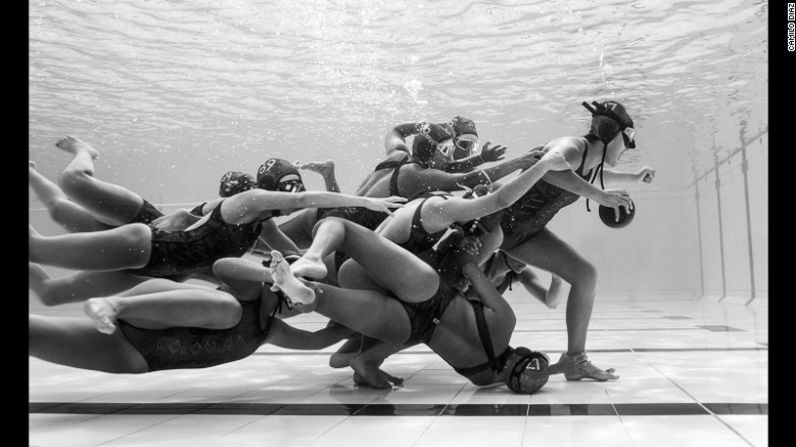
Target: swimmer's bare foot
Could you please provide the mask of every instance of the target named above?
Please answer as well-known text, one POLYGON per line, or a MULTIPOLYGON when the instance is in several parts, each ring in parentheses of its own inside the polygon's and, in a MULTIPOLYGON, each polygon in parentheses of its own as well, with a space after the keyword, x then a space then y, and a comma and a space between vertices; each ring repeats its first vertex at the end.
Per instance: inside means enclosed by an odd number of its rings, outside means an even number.
POLYGON ((551 282, 547 293, 545 297, 545 303, 549 309, 554 309, 558 307, 561 303, 563 299, 564 295, 563 290, 563 280, 559 277, 553 273, 551 282))
POLYGON ((328 272, 328 271, 322 259, 305 253, 301 258, 290 264, 290 269, 295 277, 305 277, 319 280, 325 278, 328 272))
POLYGON ((364 335, 357 333, 346 341, 337 351, 330 356, 329 363, 330 367, 335 368, 341 368, 350 366, 350 361, 355 357, 361 353, 364 335))
POLYGON ((302 164, 298 164, 299 169, 308 170, 319 174, 324 177, 328 176, 334 172, 334 160, 327 160, 323 162, 310 162, 302 164))
POLYGON ((43 302, 45 301, 42 298, 47 283, 50 279, 50 277, 42 267, 35 263, 29 262, 29 287, 38 297, 43 302))
POLYGON ((65 151, 76 155, 81 152, 86 152, 90 155, 92 159, 96 159, 100 155, 98 151, 89 144, 73 136, 68 136, 59 140, 55 145, 59 148, 65 151))
POLYGON ((35 290, 37 286, 41 285, 46 281, 50 279, 50 277, 42 267, 35 263, 29 262, 29 284, 30 288, 35 290))
POLYGON ((380 369, 378 364, 375 364, 359 357, 351 359, 350 366, 354 370, 353 379, 355 384, 359 386, 370 386, 379 389, 389 389, 395 387, 399 387, 403 385, 403 379, 391 375, 380 369))
POLYGON ((29 247, 28 251, 29 255, 29 261, 34 262, 39 262, 40 258, 40 254, 37 250, 40 246, 41 235, 35 230, 33 226, 29 224, 29 247))
POLYGON ((276 250, 271 250, 271 261, 270 270, 275 286, 282 290, 289 299, 295 302, 306 305, 314 303, 316 299, 315 291, 302 283, 297 279, 291 271, 291 267, 285 260, 281 253, 276 250))
POLYGON ((356 333, 351 337, 330 357, 329 365, 333 368, 340 368, 350 366, 351 359, 358 356, 363 356, 372 360, 378 360, 380 365, 384 360, 384 357, 377 359, 376 357, 383 354, 371 354, 370 350, 378 345, 383 345, 383 341, 356 333))
POLYGON ((116 330, 116 325, 114 324, 119 310, 106 298, 89 298, 84 305, 84 311, 92 320, 95 324, 98 331, 104 334, 113 334, 116 330))
POLYGON ((581 353, 573 355, 569 355, 563 352, 557 363, 549 367, 550 374, 564 373, 567 380, 574 381, 584 379, 592 379, 598 381, 616 380, 620 376, 613 374, 616 370, 613 368, 603 370, 593 365, 588 359, 585 353, 581 353))

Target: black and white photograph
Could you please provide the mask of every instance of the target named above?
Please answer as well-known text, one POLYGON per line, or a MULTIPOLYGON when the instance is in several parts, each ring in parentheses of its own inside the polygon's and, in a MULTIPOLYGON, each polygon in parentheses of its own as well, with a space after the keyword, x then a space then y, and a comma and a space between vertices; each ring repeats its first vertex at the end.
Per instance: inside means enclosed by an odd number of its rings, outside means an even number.
POLYGON ((755 0, 397 0, 28 0, 28 163, 28 445, 37 447, 208 446, 348 447, 529 446, 583 447, 766 447, 769 441, 769 57, 794 60, 796 3, 755 0))

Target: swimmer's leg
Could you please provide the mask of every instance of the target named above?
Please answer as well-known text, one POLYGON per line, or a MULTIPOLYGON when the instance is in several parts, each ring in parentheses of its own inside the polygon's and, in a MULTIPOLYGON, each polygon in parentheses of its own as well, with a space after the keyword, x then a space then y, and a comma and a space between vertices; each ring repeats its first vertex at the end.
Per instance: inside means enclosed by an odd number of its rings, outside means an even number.
POLYGON ((312 242, 312 229, 316 222, 317 209, 313 208, 309 208, 300 211, 292 218, 278 225, 279 230, 291 240, 294 242, 297 247, 304 249, 310 246, 312 242))
POLYGON ((52 306, 67 303, 84 301, 91 297, 112 295, 120 293, 148 279, 149 278, 137 276, 121 271, 106 272, 102 271, 80 272, 57 278, 51 278, 41 266, 29 262, 29 287, 37 295, 41 302, 47 306, 52 306))
POLYGON ((350 366, 354 370, 353 379, 356 385, 366 385, 381 389, 390 388, 394 386, 402 386, 404 379, 390 375, 390 374, 380 369, 380 367, 388 356, 408 347, 400 344, 383 341, 378 341, 355 357, 350 360, 350 366))
POLYGON ((325 316, 369 337, 385 340, 400 344, 409 338, 411 328, 409 319, 402 305, 398 300, 374 291, 345 289, 318 283, 313 283, 316 293, 315 311, 325 316))
POLYGON ((557 307, 561 300, 561 279, 554 274, 550 289, 546 288, 542 283, 538 275, 529 267, 525 266, 517 274, 516 278, 530 294, 551 309, 557 307), (559 287, 555 290, 552 286, 559 283, 559 287), (548 296, 550 300, 548 303, 548 296))
POLYGON ((69 234, 54 236, 41 236, 31 226, 29 232, 29 261, 44 264, 79 270, 117 270, 143 267, 148 263, 151 252, 152 230, 145 224, 129 224, 120 227, 102 231, 69 234))
POLYGON ((49 317, 34 315, 29 315, 29 355, 50 362, 73 367, 112 373, 128 373, 132 374, 148 372, 149 368, 143 357, 119 332, 109 335, 99 333, 92 322, 84 318, 49 317))
POLYGON ((372 279, 365 268, 360 265, 353 259, 347 259, 342 265, 338 274, 338 280, 340 287, 344 288, 364 290, 371 290, 380 292, 386 294, 387 290, 372 279))
POLYGON ((57 147, 73 155, 73 159, 60 176, 59 182, 64 192, 74 201, 90 212, 99 220, 111 226, 120 226, 131 222, 138 214, 144 203, 144 199, 137 194, 121 186, 99 180, 95 176, 94 160, 99 156, 99 152, 89 144, 73 136, 67 136, 56 143, 57 147))
POLYGON ((332 253, 324 258, 323 261, 326 268, 327 273, 325 278, 319 281, 324 283, 333 285, 338 286, 339 284, 338 271, 338 267, 336 257, 336 253, 332 253))
POLYGON ((60 187, 39 173, 35 168, 35 163, 29 161, 29 185, 47 210, 52 220, 63 228, 70 232, 76 232, 97 231, 112 228, 95 218, 93 214, 84 209, 76 203, 70 200, 60 187))
POLYGON ((515 280, 521 284, 530 295, 537 299, 551 309, 557 308, 563 298, 563 280, 554 274, 552 276, 551 284, 549 288, 545 287, 538 276, 530 267, 519 261, 511 257, 502 251, 496 251, 492 256, 490 260, 484 264, 486 276, 493 280, 515 271, 515 280))
POLYGON ((298 165, 299 169, 308 170, 317 173, 323 177, 327 192, 339 192, 341 191, 336 180, 334 160, 327 160, 323 162, 310 162, 298 165))
MULTIPOLYGON (((553 309, 557 308, 561 303, 563 299, 564 295, 564 283, 563 279, 556 275, 552 274, 551 282, 547 290, 544 301, 548 308, 553 309)), ((526 268, 529 270, 531 268, 526 268)))
POLYGON ((499 248, 503 241, 503 232, 500 226, 496 225, 494 229, 482 236, 482 245, 479 250, 479 253, 473 261, 475 265, 483 265, 499 248))
POLYGON ((233 326, 239 322, 242 310, 240 304, 231 294, 212 288, 188 284, 184 284, 164 279, 152 279, 120 295, 101 298, 90 298, 85 302, 84 311, 95 323, 98 331, 109 334, 116 330, 115 321, 120 318, 138 327, 146 329, 161 329, 171 327, 198 327, 210 329, 225 329, 233 326))
POLYGON ((346 289, 319 283, 303 283, 293 276, 288 265, 277 252, 272 252, 272 275, 275 287, 281 289, 290 299, 303 305, 311 305, 311 309, 333 320, 367 336, 393 341, 399 343, 408 338, 410 333, 410 320, 399 301, 375 291, 346 289))
POLYGON ((300 256, 301 254, 299 247, 295 244, 293 240, 287 236, 284 232, 279 229, 273 219, 270 219, 262 223, 262 229, 258 241, 261 239, 270 249, 279 251, 285 256, 300 256))
POLYGON ((530 294, 536 298, 550 309, 554 309, 558 307, 563 299, 564 290, 563 281, 560 277, 555 274, 551 274, 551 281, 549 287, 545 287, 542 283, 538 275, 528 266, 523 264, 519 261, 512 258, 508 255, 504 255, 508 257, 508 262, 515 264, 510 267, 514 270, 520 270, 517 274, 517 279, 530 294))
POLYGON ((435 294, 439 286, 440 277, 435 270, 416 256, 394 243, 366 228, 344 219, 330 217, 320 221, 315 230, 315 236, 312 245, 300 260, 293 264, 292 269, 297 276, 302 276, 307 272, 319 270, 318 265, 325 256, 338 249, 346 253, 365 269, 368 275, 375 283, 394 294, 398 299, 408 302, 422 302, 435 294))
MULTIPOLYGON (((572 247, 545 228, 538 234, 519 245, 506 251, 510 256, 527 264, 540 268, 558 276, 571 285, 566 311, 566 318, 568 342, 567 356, 572 357, 584 353, 589 324, 593 307, 597 276, 597 272, 593 265, 578 254, 572 247)), ((593 371, 600 380, 606 380, 616 378, 612 373, 613 369, 602 371, 596 368, 600 373, 593 371)), ((572 370, 565 374, 569 378, 580 378, 578 372, 572 370)))
POLYGON ((291 267, 284 258, 280 252, 273 250, 271 254, 270 274, 274 282, 271 290, 281 290, 292 302, 304 305, 313 305, 316 300, 316 292, 296 278, 292 272, 291 267))
MULTIPOLYGON (((341 266, 339 274, 339 285, 343 288, 363 290, 371 290, 386 294, 386 290, 372 280, 365 269, 352 259, 347 259, 341 266)), ((357 334, 340 347, 330 358, 330 366, 334 368, 340 368, 350 366, 350 361, 364 350, 370 349, 370 346, 381 341, 373 338, 363 336, 362 334, 357 334)))

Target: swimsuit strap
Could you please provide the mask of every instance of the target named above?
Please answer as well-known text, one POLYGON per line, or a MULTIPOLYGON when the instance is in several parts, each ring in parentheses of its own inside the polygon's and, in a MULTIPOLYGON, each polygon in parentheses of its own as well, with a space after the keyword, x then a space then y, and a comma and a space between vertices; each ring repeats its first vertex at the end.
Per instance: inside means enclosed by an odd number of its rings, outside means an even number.
POLYGON ((284 305, 285 307, 292 308, 285 295, 280 289, 274 292, 278 299, 277 303, 271 313, 270 317, 273 318, 275 317, 277 313, 281 313, 284 305))
POLYGON ((508 281, 508 290, 513 291, 512 285, 515 280, 518 276, 519 272, 515 271, 508 261, 508 255, 504 251, 500 250, 498 252, 503 262, 509 269, 505 276, 505 280, 508 281))
POLYGON ((465 376, 471 376, 484 370, 491 369, 498 371, 505 363, 512 350, 509 345, 499 356, 495 357, 488 326, 483 311, 483 305, 480 301, 474 300, 467 300, 473 307, 480 339, 488 358, 487 362, 472 367, 462 368, 458 368, 454 367, 455 371, 465 376))
MULTIPOLYGON (((284 304, 285 306, 290 307, 286 297, 282 291, 276 291, 273 293, 277 296, 278 300, 276 304, 270 314, 267 318, 265 327, 263 330, 264 336, 267 337, 272 327, 272 324, 275 318, 277 313, 281 313, 284 304)), ((262 298, 259 298, 260 306, 262 303, 262 298)), ((259 314, 259 308, 258 310, 258 316, 259 314)))
MULTIPOLYGON (((603 172, 604 162, 606 154, 606 148, 604 148, 602 161, 600 163, 589 176, 589 184, 593 184, 596 179, 598 174, 600 179, 601 188, 604 190, 605 189, 603 176, 603 172)), ((588 151, 588 140, 584 139, 586 143, 582 157, 581 164, 579 168, 575 172, 583 178, 583 171, 586 158, 588 151)), ((589 205, 590 201, 587 197, 586 203, 586 207, 587 211, 591 211, 589 205)))
POLYGON ((584 138, 583 139, 585 143, 585 144, 583 153, 580 166, 579 167, 575 172, 582 177, 583 175, 583 171, 585 164, 586 158, 588 154, 588 142, 589 141, 584 138))
POLYGON ((376 165, 375 169, 374 167, 374 172, 386 169, 392 169, 394 168, 404 161, 407 155, 409 154, 407 152, 405 157, 400 160, 389 160, 383 161, 376 165))
POLYGON ((479 337, 489 360, 488 363, 492 366, 495 362, 496 358, 494 354, 490 332, 483 311, 483 303, 475 300, 468 300, 474 309, 479 337))
POLYGON ((508 255, 502 250, 497 251, 500 255, 505 265, 509 268, 511 273, 518 274, 519 272, 514 270, 511 266, 508 261, 508 255))

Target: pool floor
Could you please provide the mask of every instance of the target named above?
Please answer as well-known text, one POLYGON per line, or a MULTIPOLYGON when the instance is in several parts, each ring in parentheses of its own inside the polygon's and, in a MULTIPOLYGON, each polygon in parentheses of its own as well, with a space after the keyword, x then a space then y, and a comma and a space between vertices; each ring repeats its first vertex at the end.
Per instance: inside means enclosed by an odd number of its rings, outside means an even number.
MULTIPOLYGON (((541 391, 530 396, 513 394, 503 386, 479 388, 469 383, 423 345, 389 357, 382 369, 406 379, 402 388, 384 391, 354 386, 349 369, 331 369, 326 362, 337 346, 319 351, 290 351, 267 345, 243 361, 200 370, 165 371, 139 375, 114 375, 55 365, 31 357, 29 361, 29 442, 31 446, 302 446, 388 446, 491 445, 504 447, 542 445, 569 446, 764 446, 768 444, 768 333, 767 300, 758 300, 749 305, 707 298, 691 300, 596 300, 588 342, 590 359, 599 367, 616 369, 621 379, 610 382, 567 382, 562 375, 553 376, 541 391)), ((517 287, 505 295, 517 313, 517 327, 511 344, 546 351, 555 361, 566 346, 563 306, 549 311, 517 287)), ((31 298, 31 313, 53 315, 81 315, 79 304, 46 309, 31 298)), ((310 330, 325 326, 327 320, 319 314, 305 314, 291 319, 291 324, 310 330)))

